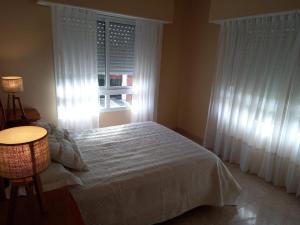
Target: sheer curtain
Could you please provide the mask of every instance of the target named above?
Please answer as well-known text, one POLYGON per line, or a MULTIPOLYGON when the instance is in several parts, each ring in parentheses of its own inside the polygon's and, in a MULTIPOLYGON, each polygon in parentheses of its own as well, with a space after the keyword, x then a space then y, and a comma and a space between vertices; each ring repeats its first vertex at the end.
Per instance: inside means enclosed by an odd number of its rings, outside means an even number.
POLYGON ((299 13, 294 12, 282 15, 227 21, 221 25, 217 74, 212 94, 204 144, 208 148, 213 149, 213 151, 224 159, 232 162, 239 163, 242 171, 248 171, 256 174, 268 181, 280 186, 285 186, 288 192, 300 194, 300 18, 299 13))
POLYGON ((156 109, 158 89, 159 75, 160 60, 162 36, 162 23, 137 20, 136 23, 135 50, 135 73, 133 85, 132 113, 132 119, 134 122, 149 121, 156 121, 156 109))
POLYGON ((91 128, 95 128, 99 126, 99 109, 97 68, 96 53, 97 49, 96 40, 96 14, 91 11, 74 8, 58 6, 52 6, 54 42, 55 71, 56 83, 57 109, 59 125, 64 128, 78 130, 91 128))

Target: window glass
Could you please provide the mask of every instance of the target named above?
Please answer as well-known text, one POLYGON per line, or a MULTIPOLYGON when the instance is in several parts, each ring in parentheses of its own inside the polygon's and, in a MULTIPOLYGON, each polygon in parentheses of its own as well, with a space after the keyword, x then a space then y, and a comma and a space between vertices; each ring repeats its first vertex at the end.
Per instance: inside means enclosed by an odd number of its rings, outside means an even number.
POLYGON ((132 86, 134 78, 134 52, 135 30, 135 26, 131 24, 117 22, 110 19, 97 20, 97 60, 98 84, 100 89, 99 100, 101 109, 104 110, 128 108, 132 103, 132 86))
POLYGON ((132 86, 133 81, 133 77, 132 75, 122 74, 110 74, 110 86, 115 87, 123 87, 132 86))
POLYGON ((105 95, 100 95, 100 108, 103 109, 105 108, 105 95))
POLYGON ((116 95, 110 95, 110 107, 112 108, 127 107, 131 105, 132 103, 132 94, 120 94, 116 95))

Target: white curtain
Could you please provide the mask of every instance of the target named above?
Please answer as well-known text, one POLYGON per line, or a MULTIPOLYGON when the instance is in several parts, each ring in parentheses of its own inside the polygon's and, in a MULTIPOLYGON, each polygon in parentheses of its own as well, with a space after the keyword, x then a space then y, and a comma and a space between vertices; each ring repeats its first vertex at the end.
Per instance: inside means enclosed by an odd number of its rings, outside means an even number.
POLYGON ((68 7, 52 6, 54 42, 55 71, 56 83, 57 109, 59 125, 64 128, 78 130, 99 127, 99 107, 97 69, 96 50, 97 52, 96 37, 96 14, 91 11, 68 7))
POLYGON ((162 36, 162 24, 160 23, 145 21, 140 21, 136 21, 135 51, 135 72, 133 84, 132 116, 132 120, 135 122, 148 121, 156 121, 156 111, 158 90, 159 76, 161 48, 162 36))
POLYGON ((237 20, 224 22, 221 26, 217 74, 212 94, 204 145, 209 148, 224 159, 232 162, 239 163, 242 171, 248 171, 256 174, 268 181, 280 186, 285 186, 288 192, 300 194, 300 20, 299 14, 295 12, 282 15, 237 20))

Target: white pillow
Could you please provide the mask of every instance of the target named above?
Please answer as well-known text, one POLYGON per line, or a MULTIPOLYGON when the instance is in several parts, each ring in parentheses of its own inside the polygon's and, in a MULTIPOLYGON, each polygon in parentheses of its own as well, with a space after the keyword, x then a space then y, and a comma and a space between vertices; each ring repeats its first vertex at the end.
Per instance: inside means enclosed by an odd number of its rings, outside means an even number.
POLYGON ((53 124, 46 122, 42 121, 38 121, 33 124, 39 126, 46 128, 48 132, 48 135, 49 147, 52 160, 56 161, 69 168, 72 169, 80 171, 84 171, 89 170, 87 166, 84 162, 81 155, 80 151, 77 146, 75 141, 71 138, 67 130, 63 129, 59 129, 54 126, 53 124))
POLYGON ((58 189, 66 186, 77 185, 81 185, 83 184, 80 178, 75 175, 71 172, 67 170, 61 165, 57 163, 52 162, 48 168, 40 174, 42 184, 43 188, 43 191, 48 191, 58 189))
POLYGON ((38 120, 40 121, 32 122, 31 125, 38 126, 45 128, 48 132, 48 134, 51 134, 55 128, 55 125, 46 121, 38 120))
POLYGON ((84 162, 82 158, 79 150, 77 146, 74 141, 71 140, 69 136, 67 140, 67 138, 64 138, 54 135, 48 135, 49 145, 50 152, 52 160, 56 161, 69 168, 81 171, 87 170, 87 166, 84 162))

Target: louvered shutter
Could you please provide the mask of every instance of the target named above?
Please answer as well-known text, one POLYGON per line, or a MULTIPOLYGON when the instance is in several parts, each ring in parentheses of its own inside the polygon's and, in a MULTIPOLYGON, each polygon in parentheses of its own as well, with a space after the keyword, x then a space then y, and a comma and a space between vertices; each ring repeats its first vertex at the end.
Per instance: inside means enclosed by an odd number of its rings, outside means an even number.
POLYGON ((102 21, 98 20, 97 23, 97 58, 98 78, 99 86, 104 86, 105 84, 105 79, 106 65, 106 61, 105 38, 106 37, 105 30, 106 32, 105 25, 105 21, 102 21))
POLYGON ((109 25, 109 62, 110 74, 129 74, 133 75, 134 71, 134 48, 135 30, 135 26, 130 24, 126 24, 114 22, 110 22, 109 25))

